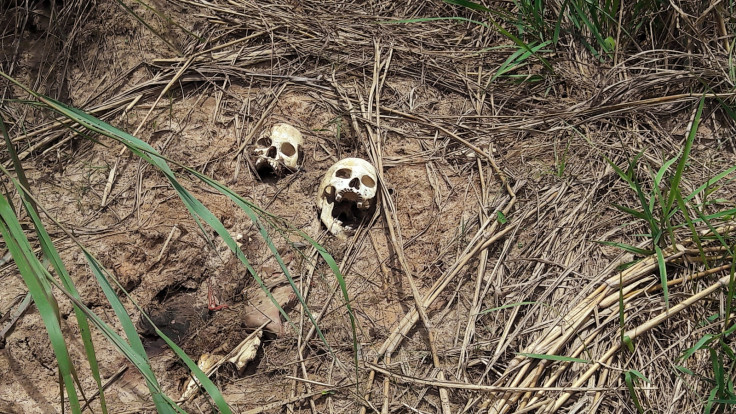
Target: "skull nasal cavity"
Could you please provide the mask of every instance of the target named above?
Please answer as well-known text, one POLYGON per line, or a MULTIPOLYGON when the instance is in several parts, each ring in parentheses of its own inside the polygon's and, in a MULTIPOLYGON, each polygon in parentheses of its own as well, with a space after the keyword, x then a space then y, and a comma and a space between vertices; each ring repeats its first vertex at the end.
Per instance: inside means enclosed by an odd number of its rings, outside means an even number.
POLYGON ((358 177, 356 177, 352 179, 349 184, 351 188, 358 189, 360 188, 360 181, 358 177))
POLYGON ((276 147, 272 146, 268 149, 268 150, 266 154, 267 157, 271 158, 275 158, 277 153, 277 151, 276 147))

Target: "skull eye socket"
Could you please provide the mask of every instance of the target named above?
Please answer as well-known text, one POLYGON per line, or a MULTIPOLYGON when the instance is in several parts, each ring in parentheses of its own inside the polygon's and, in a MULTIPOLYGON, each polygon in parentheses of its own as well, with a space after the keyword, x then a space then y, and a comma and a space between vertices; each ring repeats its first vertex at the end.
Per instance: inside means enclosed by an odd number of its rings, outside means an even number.
POLYGON ((293 156, 296 152, 296 150, 293 145, 287 142, 285 142, 281 144, 280 152, 289 157, 293 156))
POLYGON ((361 178, 361 183, 367 187, 372 188, 375 186, 375 182, 370 176, 364 175, 361 178))
POLYGON ((351 177, 352 173, 351 169, 343 168, 336 171, 335 176, 339 178, 347 179, 351 177))
POLYGON ((263 147, 267 147, 271 146, 272 140, 268 137, 263 137, 259 139, 258 139, 256 143, 258 146, 263 147))

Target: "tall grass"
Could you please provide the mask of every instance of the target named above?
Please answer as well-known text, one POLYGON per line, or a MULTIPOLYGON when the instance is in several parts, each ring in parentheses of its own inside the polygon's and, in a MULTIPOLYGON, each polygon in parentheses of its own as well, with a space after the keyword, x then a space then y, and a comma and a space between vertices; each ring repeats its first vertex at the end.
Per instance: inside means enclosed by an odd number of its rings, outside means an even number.
POLYGON ((616 51, 631 48, 638 49, 643 38, 653 42, 662 41, 659 35, 666 22, 667 14, 670 9, 669 3, 663 0, 637 0, 629 2, 618 0, 589 1, 583 0, 566 0, 562 2, 547 2, 539 0, 515 0, 515 4, 518 11, 516 18, 508 22, 517 26, 523 35, 542 41, 550 40, 555 48, 561 38, 569 37, 580 43, 594 56, 602 60, 613 58, 616 51))
POLYGON ((482 20, 476 20, 460 16, 442 17, 432 17, 409 19, 386 21, 380 22, 383 24, 393 24, 420 23, 440 20, 466 22, 485 27, 485 28, 497 31, 515 44, 516 49, 508 59, 498 68, 493 76, 493 80, 506 73, 525 65, 529 57, 533 56, 550 72, 555 72, 548 60, 540 55, 541 49, 547 46, 550 43, 545 41, 528 43, 524 41, 515 34, 509 31, 500 23, 496 19, 496 17, 506 18, 509 16, 505 12, 501 12, 486 7, 482 5, 465 0, 442 0, 446 3, 462 6, 475 11, 482 12, 482 20))
MULTIPOLYGON (((11 180, 22 201, 24 209, 31 219, 43 253, 43 258, 51 263, 55 276, 44 267, 41 261, 33 252, 31 244, 6 196, 0 194, 0 232, 41 314, 58 363, 60 377, 73 414, 81 412, 79 393, 85 398, 77 377, 77 372, 67 352, 66 341, 60 329, 60 316, 54 289, 70 299, 73 304, 91 371, 98 388, 103 412, 107 411, 97 360, 89 330, 89 323, 95 326, 143 375, 157 410, 163 413, 183 412, 182 408, 163 392, 153 371, 134 325, 113 286, 128 295, 115 279, 86 248, 67 232, 81 250, 125 333, 124 339, 115 330, 85 306, 41 220, 40 213, 46 211, 36 201, 4 125, 0 119, 0 126, 14 166, 15 177, 2 167, 2 172, 11 180)), ((175 190, 198 226, 206 234, 205 225, 214 230, 238 258, 284 317, 291 324, 288 316, 273 297, 238 245, 216 216, 182 185, 169 164, 177 165, 187 174, 226 196, 247 214, 253 222, 279 265, 320 338, 331 352, 331 348, 305 302, 269 233, 269 229, 296 234, 312 245, 329 266, 339 285, 351 320, 356 368, 357 364, 356 326, 344 278, 332 256, 317 242, 279 217, 258 207, 227 187, 195 170, 164 157, 148 144, 84 112, 37 93, 0 71, 0 76, 26 91, 36 100, 33 104, 61 115, 76 123, 75 131, 84 130, 111 138, 123 144, 134 154, 157 169, 175 190)), ((156 327, 156 332, 186 365, 212 399, 220 412, 229 413, 230 409, 220 392, 188 355, 156 327)), ((153 324, 132 298, 128 297, 148 321, 153 324)), ((66 231, 51 215, 46 214, 62 231, 66 231)))
MULTIPOLYGON (((692 146, 702 118, 704 99, 701 99, 695 112, 681 153, 665 162, 656 171, 646 164, 644 170, 648 172, 646 181, 638 177, 643 151, 629 161, 625 170, 610 160, 606 160, 635 195, 639 203, 638 207, 613 206, 633 218, 632 223, 643 222, 648 231, 641 235, 648 240, 649 247, 642 248, 618 242, 602 242, 641 256, 656 255, 665 309, 669 308, 667 265, 662 250, 668 246, 675 248, 682 241, 680 229, 687 229, 687 233, 697 247, 704 266, 711 267, 709 260, 731 261, 730 279, 726 291, 726 310, 708 323, 721 321, 721 332, 717 334, 706 334, 691 347, 683 353, 677 362, 681 364, 700 350, 707 350, 711 360, 712 377, 706 380, 714 385, 705 400, 704 412, 725 412, 727 406, 736 404, 733 380, 736 369, 736 352, 733 348, 730 339, 736 328, 731 318, 736 287, 734 275, 736 268, 736 258, 732 243, 719 233, 714 223, 729 220, 736 214, 736 208, 724 209, 708 214, 705 209, 724 200, 708 200, 708 195, 718 188, 720 182, 736 171, 736 166, 731 167, 718 174, 689 193, 684 194, 682 184, 685 171, 690 162, 692 146), (706 256, 697 228, 707 228, 724 251, 723 255, 714 259, 706 256), (693 201, 697 195, 703 195, 703 202, 697 204, 693 201)), ((634 391, 635 381, 646 380, 638 371, 627 371, 625 380, 632 399, 639 412, 644 411, 634 391)), ((634 347, 630 338, 624 336, 625 328, 625 308, 622 295, 619 302, 619 316, 622 340, 626 348, 633 352, 634 347)), ((695 376, 694 372, 678 364, 673 364, 679 372, 695 376)))
MULTIPOLYGON (((614 0, 591 1, 587 0, 566 0, 554 2, 539 0, 514 0, 512 10, 493 6, 487 7, 479 3, 467 0, 443 0, 447 3, 457 5, 482 14, 481 21, 486 20, 521 48, 531 50, 527 45, 549 43, 552 49, 556 49, 561 39, 571 39, 580 44, 592 55, 601 60, 615 60, 616 54, 628 50, 639 51, 647 49, 665 49, 668 43, 681 41, 666 30, 668 23, 677 18, 673 13, 677 13, 667 0, 636 0, 632 1, 614 0), (512 34, 508 27, 513 27, 516 34, 512 34)), ((733 3, 721 13, 728 17, 733 3)), ((546 60, 539 56, 543 64, 553 73, 546 60)), ((708 6, 706 2, 696 8, 702 11, 708 6)))

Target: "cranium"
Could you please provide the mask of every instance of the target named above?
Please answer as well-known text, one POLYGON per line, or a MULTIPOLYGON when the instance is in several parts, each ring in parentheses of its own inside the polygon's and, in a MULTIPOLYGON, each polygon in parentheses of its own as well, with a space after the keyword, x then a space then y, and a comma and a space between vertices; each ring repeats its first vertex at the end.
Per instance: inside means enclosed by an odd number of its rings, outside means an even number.
POLYGON ((317 205, 321 212, 320 218, 330 232, 339 238, 344 239, 348 233, 353 232, 362 221, 375 211, 377 187, 377 176, 375 168, 365 160, 358 158, 347 158, 337 162, 327 172, 322 180, 318 190, 317 199, 317 205))
POLYGON ((281 176, 288 172, 296 171, 302 151, 303 139, 302 135, 297 129, 290 125, 283 123, 274 124, 270 130, 266 129, 264 131, 256 142, 256 147, 253 151, 256 170, 260 172, 272 172, 277 176, 281 176))

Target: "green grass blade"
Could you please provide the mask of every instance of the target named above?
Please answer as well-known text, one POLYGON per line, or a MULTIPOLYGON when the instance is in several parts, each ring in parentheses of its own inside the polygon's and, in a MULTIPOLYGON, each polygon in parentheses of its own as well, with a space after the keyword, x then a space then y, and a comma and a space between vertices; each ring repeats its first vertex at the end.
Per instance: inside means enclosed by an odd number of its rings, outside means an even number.
MULTIPOLYGON (((91 270, 112 308, 120 323, 132 349, 139 357, 143 368, 152 372, 148 358, 137 331, 125 308, 105 276, 105 271, 88 251, 84 250, 84 253, 91 270)), ((173 412, 171 407, 165 400, 162 394, 160 386, 154 375, 146 378, 146 382, 158 412, 173 412)))
POLYGON ((682 213, 685 219, 685 223, 688 227, 690 231, 692 239, 696 244, 699 251, 699 254, 703 264, 706 266, 706 269, 710 267, 703 249, 700 237, 694 225, 693 221, 690 216, 684 201, 680 193, 680 189, 676 188, 671 191, 676 191, 676 201, 679 209, 682 213))
POLYGON ((712 178, 708 180, 703 184, 697 188, 691 193, 684 198, 684 201, 688 202, 698 194, 700 193, 733 172, 736 171, 736 166, 734 166, 720 173, 712 178))
POLYGON ((444 0, 444 2, 450 4, 459 5, 467 8, 472 10, 491 13, 494 11, 480 4, 476 3, 466 0, 444 0))
POLYGON ((693 354, 707 345, 717 336, 713 334, 706 334, 694 345, 683 353, 683 355, 679 357, 678 361, 683 362, 690 358, 693 354))
POLYGON ((733 360, 736 359, 736 355, 730 345, 725 341, 724 340, 724 335, 719 336, 719 344, 721 348, 722 351, 727 355, 729 359, 733 360))
MULTIPOLYGON (((30 207, 31 199, 27 200, 21 187, 14 181, 17 189, 22 196, 23 202, 36 230, 38 236, 39 242, 45 257, 49 259, 58 276, 67 290, 75 297, 82 300, 68 273, 49 235, 34 208, 30 207)), ((78 307, 74 306, 73 308, 80 332, 91 372, 98 388, 100 400, 100 408, 103 413, 107 413, 107 409, 105 396, 99 371, 99 367, 88 321, 86 317, 78 307)))
POLYGON ((624 372, 624 378, 626 386, 629 392, 630 397, 636 408, 639 413, 644 413, 644 410, 640 403, 635 390, 635 382, 636 380, 631 370, 624 372))
POLYGON ((187 354, 160 330, 155 325, 151 324, 155 329, 155 332, 161 337, 174 352, 187 366, 201 385, 213 399, 218 408, 220 413, 227 414, 231 414, 232 411, 217 387, 187 354))
POLYGON ((718 231, 711 223, 711 220, 716 219, 723 217, 732 215, 736 209, 731 209, 716 213, 712 215, 707 216, 703 215, 701 211, 695 206, 691 204, 690 206, 694 212, 695 211, 699 218, 692 222, 702 221, 709 229, 713 237, 718 240, 721 245, 725 248, 729 255, 733 256, 733 254, 729 244, 718 231))
MULTIPOLYGON (((669 167, 679 157, 674 157, 666 162, 653 177, 653 186, 652 190, 654 197, 650 198, 650 211, 655 211, 655 204, 659 206, 661 210, 661 214, 659 216, 659 224, 660 228, 665 229, 670 238, 670 242, 673 247, 676 243, 673 230, 672 223, 670 219, 677 212, 677 208, 667 205, 665 202, 663 194, 667 195, 668 189, 661 189, 661 181, 669 167)), ((669 191, 679 191, 679 188, 670 188, 669 191)))
POLYGON ((547 41, 532 47, 531 52, 520 48, 507 58, 498 69, 491 78, 489 82, 492 82, 499 77, 520 67, 531 56, 542 48, 548 46, 551 42, 547 41))
MULTIPOLYGON (((358 365, 358 353, 357 330, 357 326, 354 312, 351 305, 351 300, 349 296, 345 280, 337 264, 334 259, 323 246, 318 243, 305 233, 300 230, 298 232, 300 236, 313 246, 327 264, 335 276, 343 296, 343 300, 347 310, 350 319, 353 343, 354 358, 354 362, 356 373, 356 378, 357 380, 359 366, 358 365)), ((356 381, 356 388, 360 382, 356 381)), ((319 330, 318 326, 315 327, 319 330)))
POLYGON ((673 157, 673 158, 665 162, 662 166, 658 171, 654 178, 654 183, 656 187, 660 187, 661 186, 661 182, 664 176, 671 165, 676 161, 677 161, 678 157, 673 157))
POLYGON ((627 372, 629 372, 633 375, 632 376, 651 384, 651 381, 645 377, 642 373, 636 370, 632 369, 627 372))
POLYGON ((584 11, 577 5, 575 1, 568 3, 575 9, 575 13, 579 16, 583 23, 593 35, 601 48, 606 54, 610 54, 611 52, 608 44, 606 43, 601 34, 598 27, 592 23, 584 11))
MULTIPOLYGON (((543 66, 553 74, 554 70, 547 60, 535 54, 528 45, 516 36, 506 30, 489 15, 494 13, 493 11, 479 4, 465 0, 443 0, 445 3, 459 5, 473 10, 485 12, 489 14, 487 17, 493 27, 494 27, 503 35, 511 40, 520 47, 532 53, 539 59, 543 66)), ((488 27, 485 23, 484 26, 488 27)))
MULTIPOLYGON (((6 144, 6 148, 17 176, 20 183, 27 188, 29 188, 29 184, 19 158, 12 142, 7 132, 7 129, 3 118, 1 113, 0 116, 0 131, 6 144)), ((31 204, 34 210, 36 209, 31 200, 31 204)))
POLYGON ((625 172, 619 167, 611 160, 608 157, 604 156, 604 160, 610 165, 619 176, 622 179, 629 184, 632 189, 634 189, 631 179, 626 172, 625 172))
POLYGON ((0 233, 17 266, 23 280, 32 296, 46 328, 57 361, 59 372, 68 396, 71 409, 73 413, 81 413, 81 408, 72 376, 72 364, 60 326, 56 305, 52 296, 42 281, 45 270, 38 259, 34 254, 17 218, 4 195, 0 194, 0 233))
MULTIPOLYGON (((260 233, 266 242, 270 250, 276 259, 282 271, 289 282, 298 300, 305 310, 305 313, 315 327, 318 335, 331 353, 331 348, 305 302, 288 269, 269 236, 267 231, 256 213, 254 207, 239 195, 227 187, 216 181, 192 169, 185 167, 188 172, 228 197, 237 205, 244 210, 251 220, 257 224, 260 233)), ((222 229, 227 237, 223 237, 230 248, 240 259, 246 263, 253 276, 266 291, 266 293, 270 296, 263 282, 247 261, 241 250, 223 226, 222 229)), ((300 235, 316 248, 321 256, 327 261, 332 261, 334 264, 334 260, 320 245, 300 231, 300 235)), ((343 278, 337 266, 329 266, 339 282, 342 282, 341 288, 345 289, 343 293, 347 293, 343 278)), ((280 311, 287 321, 289 321, 288 316, 271 295, 272 301, 280 311)), ((351 318, 353 318, 352 310, 348 307, 351 318)), ((345 303, 349 305, 349 300, 346 296, 345 303)), ((258 213, 265 214, 265 212, 259 210, 258 213)))
POLYGON ((696 375, 695 372, 690 369, 679 365, 675 365, 675 369, 676 369, 681 372, 692 376, 696 375))
MULTIPOLYGON (((116 285, 121 289, 141 313, 154 329, 157 334, 166 342, 177 355, 187 366, 203 387, 213 399, 221 413, 232 413, 224 398, 217 388, 190 357, 158 328, 143 310, 115 279, 110 275, 93 255, 83 246, 79 244, 77 245, 82 249, 95 276, 104 280, 101 284, 105 293, 112 290, 112 286, 106 280, 111 279, 115 281, 116 285)), ((151 372, 150 376, 154 381, 153 386, 159 391, 161 400, 177 411, 181 411, 171 399, 160 391, 160 387, 153 376, 152 370, 145 354, 141 356, 137 349, 137 344, 129 347, 138 356, 137 360, 141 366, 141 368, 147 372, 151 372)), ((119 300, 112 299, 119 303, 119 300)))
POLYGON ((553 31, 552 39, 552 43, 556 46, 559 40, 561 29, 562 31, 562 22, 565 11, 570 0, 565 0, 560 7, 560 12, 557 18, 553 31))
POLYGON ((669 309, 669 298, 668 287, 667 283, 668 279, 667 275, 666 264, 663 253, 659 246, 654 245, 657 258, 658 265, 660 276, 660 281, 663 293, 663 297, 665 302, 665 310, 668 311, 669 309))
MULTIPOLYGON (((419 18, 383 21, 377 22, 380 24, 403 24, 420 23, 436 21, 458 21, 471 23, 482 26, 492 31, 494 27, 480 21, 458 16, 450 16, 448 17, 437 17, 419 18)), ((550 65, 541 57, 535 53, 542 47, 537 46, 534 49, 504 29, 499 26, 495 29, 502 31, 502 33, 511 39, 519 48, 516 53, 524 53, 523 61, 527 59, 529 55, 533 55, 539 59, 549 71, 553 71, 550 65)), ((499 75, 498 70, 494 79, 499 75)), ((512 55, 513 59, 519 55, 512 55)), ((509 69, 505 72, 512 70, 513 69, 509 69)))
MULTIPOLYGON (((729 280, 727 288, 726 305, 726 309, 732 309, 735 294, 736 296, 736 257, 731 253, 731 264, 729 272, 729 280)), ((732 316, 732 312, 726 312, 723 325, 723 336, 730 335, 736 328, 736 324, 730 326, 732 316)), ((736 363, 736 359, 734 359, 734 363, 736 363)))
POLYGON ((648 225, 652 236, 652 241, 653 245, 657 245, 661 236, 661 230, 654 216, 654 212, 653 205, 654 197, 649 198, 645 195, 642 186, 636 178, 635 166, 638 160, 643 154, 641 151, 629 164, 627 172, 627 177, 629 177, 629 184, 634 190, 640 202, 644 216, 644 218, 648 225))
MULTIPOLYGON (((44 256, 49 260, 66 287, 73 294, 80 297, 60 257, 39 217, 34 201, 26 195, 21 186, 29 189, 29 184, 13 144, 8 135, 4 120, 0 114, 0 131, 3 136, 19 182, 13 181, 29 216, 34 224, 44 256)), ((106 401, 95 351, 88 322, 80 310, 75 307, 74 310, 84 347, 86 356, 94 379, 97 385, 100 398, 100 407, 103 414, 107 413, 106 401)), ((3 172, 10 178, 10 174, 1 166, 3 172)))
POLYGON ((721 394, 725 388, 724 368, 721 360, 716 349, 712 348, 709 348, 710 357, 716 383, 716 387, 721 394))
MULTIPOLYGON (((669 186, 671 189, 678 188, 680 184, 685 167, 688 162, 690 153, 699 125, 702 114, 705 99, 704 95, 700 100, 689 132, 686 140, 684 149, 677 166, 675 174, 671 180, 669 186)), ((671 207, 675 201, 675 192, 670 191, 666 204, 666 206, 671 207)))
MULTIPOLYGON (((707 215, 702 214, 698 208, 692 204, 689 206, 698 214, 697 218, 692 219, 692 223, 699 223, 703 222, 707 224, 709 221, 723 219, 727 219, 731 218, 736 215, 736 208, 727 209, 722 211, 707 215)), ((687 226, 686 222, 672 226, 675 229, 681 228, 687 226)), ((714 237, 718 238, 718 234, 714 237)))
MULTIPOLYGON (((160 395, 160 400, 167 405, 159 408, 159 412, 170 412, 170 407, 179 412, 183 412, 170 398, 162 393, 154 375, 145 353, 141 356, 140 349, 127 343, 112 330, 113 336, 103 331, 110 330, 107 325, 98 320, 94 324, 99 327, 108 338, 117 346, 123 343, 121 350, 134 364, 160 395)), ((231 411, 214 384, 207 378, 201 378, 205 375, 188 356, 178 347, 171 347, 190 369, 194 366, 193 372, 203 386, 213 398, 221 412, 226 413, 231 411)), ((85 254, 96 277, 101 276, 103 280, 109 278, 115 280, 101 265, 97 259, 83 246, 74 240, 85 254)), ((88 316, 91 312, 82 304, 80 296, 69 291, 65 285, 61 290, 71 299, 76 309, 88 316)), ((131 301, 141 312, 166 342, 172 344, 171 340, 163 334, 130 296, 128 296, 131 301)), ((105 282, 102 286, 104 291, 109 292, 109 284, 105 282)), ((116 282, 119 288, 127 294, 120 284, 116 282)), ((18 184, 14 179, 14 184, 22 190, 18 184)), ((92 314, 93 318, 97 316, 92 314)))
POLYGON ((636 255, 643 256, 648 256, 654 253, 652 250, 644 249, 638 247, 623 243, 606 241, 593 241, 596 243, 609 246, 620 248, 636 255))
MULTIPOLYGON (((73 302, 87 317, 100 331, 142 374, 147 383, 155 383, 155 376, 148 362, 141 357, 137 351, 110 326, 88 308, 84 304, 82 301, 75 297, 62 286, 59 282, 52 278, 49 278, 50 282, 73 302)), ((159 387, 156 391, 162 396, 162 398, 169 407, 167 410, 165 407, 163 412, 171 412, 172 409, 180 413, 185 412, 177 406, 175 402, 168 397, 164 395, 159 387)))
POLYGON ((612 203, 612 206, 617 209, 636 218, 642 219, 643 220, 647 220, 647 215, 642 211, 637 210, 627 207, 614 203, 612 203))
MULTIPOLYGON (((217 217, 179 183, 163 157, 146 143, 85 113, 66 106, 57 102, 58 106, 74 112, 77 116, 74 120, 83 125, 87 123, 96 127, 98 132, 115 139, 119 140, 142 158, 157 167, 165 176, 176 190, 192 216, 205 222, 220 236, 229 248, 240 260, 285 319, 296 329, 286 313, 273 296, 232 237, 222 224, 217 217)), ((318 335, 328 349, 332 352, 331 348, 305 302, 288 269, 251 204, 228 188, 214 180, 188 167, 184 167, 188 172, 233 200, 249 217, 258 226, 259 231, 278 263, 310 320, 316 328, 318 335)), ((260 209, 258 213, 265 214, 260 209)))
POLYGON ((713 408, 717 396, 718 388, 716 387, 711 390, 707 399, 706 404, 704 408, 704 414, 710 414, 713 408))

